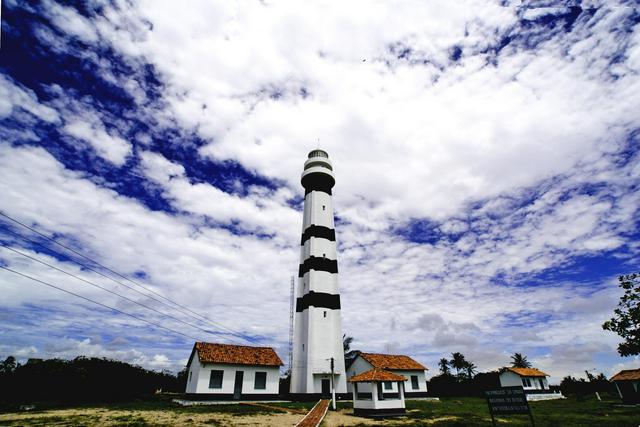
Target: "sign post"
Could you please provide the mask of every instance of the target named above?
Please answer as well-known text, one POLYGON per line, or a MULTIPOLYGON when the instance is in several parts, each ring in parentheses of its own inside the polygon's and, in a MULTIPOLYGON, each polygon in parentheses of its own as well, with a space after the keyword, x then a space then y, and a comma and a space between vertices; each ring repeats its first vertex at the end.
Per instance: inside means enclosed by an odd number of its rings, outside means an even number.
POLYGON ((523 389, 520 385, 513 387, 503 387, 499 389, 485 391, 493 426, 496 427, 495 415, 512 414, 528 414, 530 418, 532 427, 535 427, 534 420, 523 389))

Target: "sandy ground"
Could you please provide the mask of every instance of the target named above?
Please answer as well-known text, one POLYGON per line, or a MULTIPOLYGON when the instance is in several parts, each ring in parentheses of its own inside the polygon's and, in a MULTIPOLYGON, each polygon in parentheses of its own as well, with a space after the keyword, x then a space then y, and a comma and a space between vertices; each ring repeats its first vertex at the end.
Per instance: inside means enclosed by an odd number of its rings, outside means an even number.
MULTIPOLYGON (((415 419, 411 420, 406 417, 399 417, 377 420, 373 420, 361 417, 353 416, 353 409, 342 409, 335 412, 331 411, 328 411, 321 425, 324 427, 334 427, 362 425, 382 426, 391 424, 396 425, 400 424, 415 425, 415 419)), ((428 425, 440 421, 448 420, 452 421, 458 419, 455 417, 442 417, 425 420, 420 420, 424 425, 428 425)))
POLYGON ((200 413, 182 414, 171 411, 151 410, 132 410, 134 411, 98 409, 86 408, 88 409, 76 409, 54 410, 30 413, 10 413, 0 414, 0 426, 15 426, 19 425, 32 426, 70 426, 81 425, 122 426, 139 424, 143 422, 150 425, 181 426, 277 426, 294 426, 304 415, 284 413, 244 415, 238 415, 214 413, 200 413))

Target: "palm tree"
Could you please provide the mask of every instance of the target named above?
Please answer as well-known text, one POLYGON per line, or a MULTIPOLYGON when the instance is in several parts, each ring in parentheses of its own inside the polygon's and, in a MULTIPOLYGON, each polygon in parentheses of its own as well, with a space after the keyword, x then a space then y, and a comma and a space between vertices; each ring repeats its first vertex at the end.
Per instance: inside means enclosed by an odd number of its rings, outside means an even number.
POLYGON ((359 350, 351 350, 351 343, 353 342, 354 338, 345 334, 343 334, 343 345, 345 364, 348 365, 352 360, 356 358, 359 353, 359 350))
POLYGON ((443 375, 450 375, 450 368, 449 361, 445 358, 441 358, 438 364, 440 371, 443 375))
POLYGON ((511 365, 515 368, 531 368, 531 363, 527 360, 526 356, 524 356, 520 353, 516 353, 512 356, 511 357, 512 361, 511 365))
POLYGON ((454 352, 456 353, 452 353, 452 358, 450 362, 450 365, 455 369, 456 369, 457 374, 459 375, 461 370, 465 368, 466 362, 465 356, 458 352, 454 352))
POLYGON ((351 343, 353 342, 354 338, 350 336, 347 336, 345 332, 342 337, 343 341, 343 345, 344 353, 348 353, 350 351, 351 343))
POLYGON ((465 365, 464 369, 466 370, 467 376, 469 380, 472 380, 476 372, 477 367, 474 363, 465 361, 465 365))

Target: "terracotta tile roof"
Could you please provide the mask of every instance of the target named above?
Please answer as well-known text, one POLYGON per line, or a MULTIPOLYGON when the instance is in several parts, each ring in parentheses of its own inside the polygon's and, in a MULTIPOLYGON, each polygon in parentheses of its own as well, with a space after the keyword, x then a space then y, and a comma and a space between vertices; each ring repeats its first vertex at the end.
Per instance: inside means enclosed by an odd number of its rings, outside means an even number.
POLYGON ((374 369, 361 373, 352 377, 347 381, 352 382, 374 382, 397 381, 405 381, 408 379, 402 375, 400 375, 387 371, 374 368, 374 369))
POLYGON ((380 369, 403 370, 426 370, 428 369, 408 356, 402 355, 393 355, 383 354, 367 353, 361 352, 360 356, 368 362, 375 368, 380 369))
POLYGON ((282 366, 283 362, 272 348, 268 347, 257 347, 223 344, 200 342, 196 342, 192 351, 188 364, 190 364, 195 352, 197 352, 200 363, 214 363, 229 364, 252 365, 275 366, 282 366))
POLYGON ((527 377, 545 377, 549 375, 537 369, 533 368, 520 368, 510 367, 506 367, 502 369, 502 373, 506 370, 513 372, 520 376, 527 377))
POLYGON ((640 380, 640 369, 632 369, 628 370, 623 370, 618 373, 611 378, 611 381, 637 380, 640 380))

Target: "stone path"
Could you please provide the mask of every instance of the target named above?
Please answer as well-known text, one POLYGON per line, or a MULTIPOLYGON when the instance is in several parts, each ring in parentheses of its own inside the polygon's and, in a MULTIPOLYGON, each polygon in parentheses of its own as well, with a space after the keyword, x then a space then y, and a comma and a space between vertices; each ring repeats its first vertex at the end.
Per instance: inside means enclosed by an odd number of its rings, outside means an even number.
POLYGON ((296 426, 297 427, 317 427, 322 421, 328 409, 330 400, 325 399, 318 402, 296 426))

